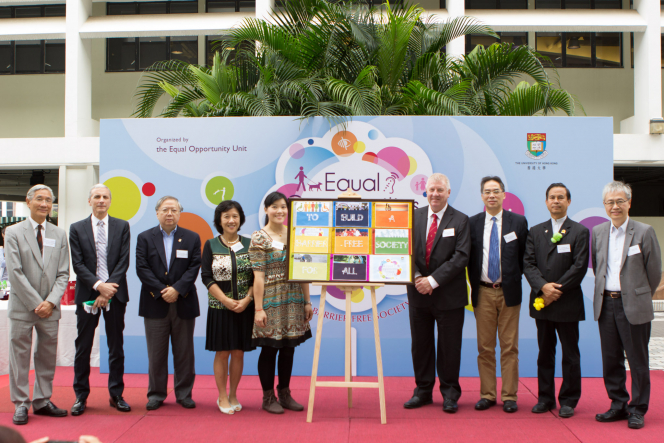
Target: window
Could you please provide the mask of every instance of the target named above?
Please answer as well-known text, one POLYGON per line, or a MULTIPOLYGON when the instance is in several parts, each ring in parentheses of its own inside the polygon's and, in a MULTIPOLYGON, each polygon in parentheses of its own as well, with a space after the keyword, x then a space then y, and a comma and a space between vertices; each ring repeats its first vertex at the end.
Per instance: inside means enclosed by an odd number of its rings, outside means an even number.
POLYGON ((7 202, 6 205, 6 217, 13 217, 14 211, 14 203, 12 202, 7 202))
POLYGON ((528 4, 527 0, 465 0, 465 8, 468 9, 528 9, 528 4))
MULTIPOLYGON (((65 73, 65 42, 62 38, 57 40, 0 41, 0 74, 28 74, 65 73)), ((22 6, 0 7, 0 19, 5 18, 59 17, 65 16, 65 5, 43 5, 39 6, 22 6)))
MULTIPOLYGON (((216 43, 221 41, 228 37, 221 35, 214 36, 206 36, 206 64, 211 67, 213 64, 213 58, 215 53, 218 49, 216 43)), ((229 62, 235 58, 236 51, 232 50, 228 58, 229 62)), ((243 43, 244 47, 248 49, 252 46, 248 43, 243 43)))
MULTIPOLYGON (((255 12, 255 0, 206 0, 206 12, 212 13, 225 12, 255 12)), ((275 3, 280 3, 279 0, 275 3)), ((275 6, 281 6, 280 4, 275 6)))
POLYGON ((499 32, 500 40, 493 37, 484 35, 471 34, 466 36, 466 54, 470 53, 478 44, 487 47, 494 43, 504 43, 508 42, 516 46, 527 45, 528 41, 528 36, 527 32, 499 32))
POLYGON ((622 0, 536 0, 535 5, 536 9, 622 9, 622 0))
MULTIPOLYGON (((107 39, 107 72, 118 72, 141 71, 160 61, 175 60, 181 60, 188 63, 194 64, 198 63, 198 38, 194 36, 176 37, 147 37, 113 38, 107 39)), ((185 1, 149 2, 107 3, 107 15, 165 14, 198 13, 198 4, 196 0, 186 0, 185 1)))
POLYGON ((623 67, 622 52, 622 33, 536 33, 536 51, 550 58, 551 62, 546 64, 555 67, 572 67, 576 68, 595 67, 623 67))

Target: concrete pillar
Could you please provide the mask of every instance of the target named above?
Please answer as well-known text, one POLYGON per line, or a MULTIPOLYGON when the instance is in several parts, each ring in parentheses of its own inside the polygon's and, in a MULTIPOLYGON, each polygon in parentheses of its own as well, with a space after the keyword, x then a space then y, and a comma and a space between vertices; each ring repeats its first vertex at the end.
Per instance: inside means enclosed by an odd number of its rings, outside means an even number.
MULTIPOLYGON (((198 36, 198 65, 204 65, 207 63, 206 58, 206 44, 207 36, 198 36)), ((206 0, 198 0, 198 14, 206 14, 206 0)))
POLYGON ((99 124, 92 119, 91 105, 92 101, 91 96, 91 49, 92 43, 91 39, 82 39, 79 34, 80 28, 92 14, 92 0, 72 0, 66 2, 66 37, 65 112, 65 137, 76 137, 97 136, 99 131, 99 124))
MULTIPOLYGON (((465 0, 446 0, 446 7, 449 14, 450 18, 453 18, 465 15, 465 0)), ((465 37, 461 37, 454 40, 447 44, 446 51, 447 55, 456 56, 461 56, 465 55, 465 37)))
POLYGON ((267 18, 274 8, 275 6, 275 0, 256 0, 255 5, 256 9, 255 13, 257 18, 267 18))
POLYGON ((644 33, 634 32, 634 116, 631 126, 631 133, 638 134, 649 133, 649 119, 662 117, 661 54, 661 21, 660 0, 634 0, 634 7, 647 23, 647 29, 644 33))

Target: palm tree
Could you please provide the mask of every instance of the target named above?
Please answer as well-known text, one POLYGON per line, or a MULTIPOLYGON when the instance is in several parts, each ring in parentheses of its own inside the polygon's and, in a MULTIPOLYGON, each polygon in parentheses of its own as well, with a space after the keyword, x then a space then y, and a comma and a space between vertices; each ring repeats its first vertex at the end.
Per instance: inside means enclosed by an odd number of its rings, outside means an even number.
POLYGON ((178 61, 158 62, 146 71, 135 95, 139 102, 133 116, 151 117, 158 100, 166 93, 169 97, 168 105, 159 113, 159 117, 246 116, 268 116, 289 115, 302 117, 323 116, 333 120, 343 120, 347 116, 364 115, 544 115, 557 110, 574 116, 576 102, 571 95, 552 83, 542 64, 540 55, 527 46, 513 46, 507 43, 476 48, 465 57, 453 58, 443 51, 450 41, 468 34, 497 35, 489 27, 470 17, 459 17, 439 24, 433 16, 424 17, 424 10, 418 6, 385 4, 379 9, 349 2, 331 3, 325 0, 289 0, 282 11, 272 13, 268 20, 249 18, 220 41, 211 67, 192 65, 178 61), (532 85, 525 81, 517 82, 521 78, 532 79, 532 85))

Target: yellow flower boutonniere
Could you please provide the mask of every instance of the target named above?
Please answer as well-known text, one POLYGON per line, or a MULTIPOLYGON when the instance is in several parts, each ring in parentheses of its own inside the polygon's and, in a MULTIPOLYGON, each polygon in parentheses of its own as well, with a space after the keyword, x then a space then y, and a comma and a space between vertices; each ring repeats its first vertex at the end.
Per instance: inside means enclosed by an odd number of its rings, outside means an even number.
POLYGON ((538 297, 534 300, 533 307, 538 311, 545 307, 544 301, 543 298, 539 297, 538 297))

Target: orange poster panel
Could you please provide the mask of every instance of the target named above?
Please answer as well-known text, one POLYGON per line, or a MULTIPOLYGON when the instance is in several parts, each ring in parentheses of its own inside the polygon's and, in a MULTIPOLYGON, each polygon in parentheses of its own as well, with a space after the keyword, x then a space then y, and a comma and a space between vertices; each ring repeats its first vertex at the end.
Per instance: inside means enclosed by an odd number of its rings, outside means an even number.
POLYGON ((359 228, 335 228, 334 253, 337 254, 369 254, 370 248, 370 240, 369 229, 359 228))
POLYGON ((374 203, 375 207, 375 219, 374 226, 382 228, 406 228, 410 227, 410 218, 411 212, 409 203, 374 203))

